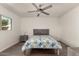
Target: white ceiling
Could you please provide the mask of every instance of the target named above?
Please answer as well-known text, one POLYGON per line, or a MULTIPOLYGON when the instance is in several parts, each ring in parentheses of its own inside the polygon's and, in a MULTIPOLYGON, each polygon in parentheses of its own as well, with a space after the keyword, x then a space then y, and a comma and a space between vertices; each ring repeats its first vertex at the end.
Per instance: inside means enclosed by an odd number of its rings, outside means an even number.
MULTIPOLYGON (((23 17, 28 16, 36 16, 38 14, 36 13, 28 13, 28 11, 36 10, 36 8, 30 3, 3 3, 5 4, 0 4, 3 5, 5 7, 18 15, 23 17)), ((46 10, 46 12, 50 13, 50 16, 57 17, 61 16, 72 9, 73 8, 74 8, 79 5, 76 3, 52 3, 53 7, 49 9, 46 10)), ((43 8, 44 7, 50 4, 45 4, 47 3, 43 4, 43 8)), ((45 16, 47 15, 41 14, 41 16, 45 16)), ((38 3, 37 5, 39 5, 38 3)))

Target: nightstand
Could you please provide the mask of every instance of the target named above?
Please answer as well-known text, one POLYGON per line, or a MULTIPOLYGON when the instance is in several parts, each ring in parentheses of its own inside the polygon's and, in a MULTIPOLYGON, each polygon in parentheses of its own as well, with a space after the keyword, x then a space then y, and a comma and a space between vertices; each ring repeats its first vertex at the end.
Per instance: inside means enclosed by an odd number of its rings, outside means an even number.
POLYGON ((20 38, 20 42, 26 42, 28 39, 28 35, 21 35, 20 38))

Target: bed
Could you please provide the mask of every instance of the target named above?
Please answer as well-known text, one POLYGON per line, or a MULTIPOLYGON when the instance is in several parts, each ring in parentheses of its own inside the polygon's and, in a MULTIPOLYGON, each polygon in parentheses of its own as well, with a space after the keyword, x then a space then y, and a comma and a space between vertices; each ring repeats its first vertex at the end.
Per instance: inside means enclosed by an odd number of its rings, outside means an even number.
POLYGON ((54 36, 49 35, 49 29, 33 29, 33 35, 31 36, 29 36, 29 38, 22 47, 22 51, 24 54, 25 55, 29 55, 31 51, 31 49, 52 49, 56 51, 57 55, 59 55, 59 50, 63 48, 62 47, 60 43, 56 40, 52 37, 54 36))

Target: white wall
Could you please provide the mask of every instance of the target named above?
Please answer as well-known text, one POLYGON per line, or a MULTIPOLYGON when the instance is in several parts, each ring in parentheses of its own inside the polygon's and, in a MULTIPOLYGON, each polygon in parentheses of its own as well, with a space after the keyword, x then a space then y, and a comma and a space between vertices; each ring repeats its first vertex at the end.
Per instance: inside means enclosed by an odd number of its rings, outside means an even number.
POLYGON ((34 34, 33 33, 33 29, 50 29, 50 34, 56 38, 59 39, 60 37, 60 27, 58 23, 58 18, 50 17, 25 17, 27 18, 22 18, 21 21, 21 34, 27 33, 25 34, 30 35, 34 34))
POLYGON ((63 42, 67 44, 72 47, 79 47, 79 6, 75 8, 74 9, 67 13, 63 16, 59 19, 61 20, 59 20, 61 25, 62 31, 61 37, 63 42))
POLYGON ((20 28, 19 25, 20 21, 19 17, 10 11, 6 9, 0 5, 0 14, 3 15, 7 16, 12 18, 12 30, 10 31, 0 31, 0 52, 9 47, 17 43, 18 41, 19 36, 20 32, 20 28))

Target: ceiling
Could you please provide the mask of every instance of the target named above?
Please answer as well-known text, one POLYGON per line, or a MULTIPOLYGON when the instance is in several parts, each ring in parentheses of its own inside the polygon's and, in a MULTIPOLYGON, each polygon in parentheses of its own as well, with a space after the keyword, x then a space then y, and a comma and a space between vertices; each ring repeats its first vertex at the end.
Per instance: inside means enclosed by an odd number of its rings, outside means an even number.
MULTIPOLYGON (((36 13, 28 13, 28 11, 36 10, 36 8, 30 3, 3 3, 5 4, 0 4, 3 6, 13 12, 20 16, 24 17, 29 16, 36 16, 38 14, 36 13)), ((79 5, 76 3, 52 3, 52 5, 53 7, 49 9, 46 10, 46 12, 50 13, 50 16, 57 17, 64 15, 66 13, 77 6, 79 5)), ((50 5, 50 3, 48 4, 49 3, 45 3, 41 5, 43 5, 43 7, 44 7, 48 5, 50 5)), ((42 14, 39 16, 48 16, 43 14, 42 14)), ((36 3, 38 7, 39 4, 36 3)))

